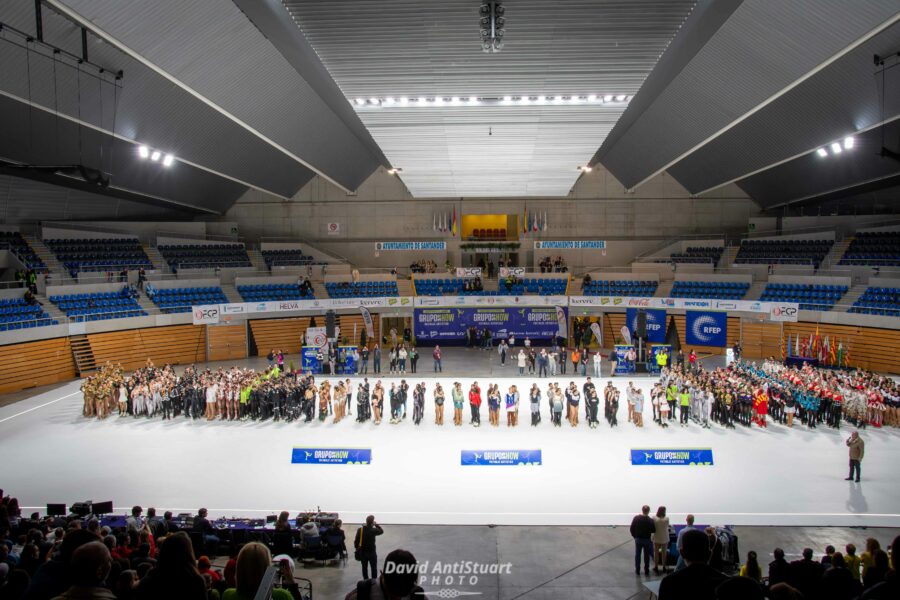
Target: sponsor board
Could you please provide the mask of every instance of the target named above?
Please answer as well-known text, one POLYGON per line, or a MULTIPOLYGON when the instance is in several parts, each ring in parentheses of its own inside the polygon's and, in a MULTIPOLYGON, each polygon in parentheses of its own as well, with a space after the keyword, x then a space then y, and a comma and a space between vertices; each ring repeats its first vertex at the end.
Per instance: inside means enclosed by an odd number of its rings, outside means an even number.
POLYGON ((456 267, 456 278, 482 278, 482 269, 479 267, 456 267))
POLYGON ((437 343, 464 340, 468 329, 473 326, 479 330, 489 329, 496 338, 505 338, 513 334, 516 338, 550 339, 557 335, 559 328, 557 309, 553 307, 491 308, 465 308, 448 307, 444 308, 415 308, 414 319, 416 338, 422 340, 432 340, 437 343))
POLYGON ((219 305, 202 305, 192 307, 192 321, 194 325, 218 323, 220 319, 220 314, 221 314, 219 305))
POLYGON ((566 241, 534 241, 534 249, 541 250, 585 249, 606 249, 606 242, 603 240, 570 240, 566 241))
POLYGON ((292 449, 292 464, 346 464, 367 465, 371 463, 372 459, 372 452, 370 448, 301 448, 296 447, 292 449))
POLYGON ((723 347, 727 346, 727 312, 686 311, 686 344, 693 345, 723 347))
POLYGON ((460 450, 460 462, 461 466, 536 466, 542 465, 542 451, 539 449, 531 450, 460 450))
POLYGON ((418 242, 376 242, 376 251, 410 251, 433 250, 443 251, 446 250, 446 242, 442 241, 422 241, 418 242))
POLYGON ((525 267, 499 267, 499 278, 505 278, 509 276, 524 277, 527 272, 525 267))
POLYGON ((799 308, 799 304, 777 303, 769 303, 769 317, 771 321, 786 322, 795 322, 798 320, 799 308))
POLYGON ((632 466, 710 466, 714 465, 712 449, 707 448, 699 449, 630 449, 632 466))

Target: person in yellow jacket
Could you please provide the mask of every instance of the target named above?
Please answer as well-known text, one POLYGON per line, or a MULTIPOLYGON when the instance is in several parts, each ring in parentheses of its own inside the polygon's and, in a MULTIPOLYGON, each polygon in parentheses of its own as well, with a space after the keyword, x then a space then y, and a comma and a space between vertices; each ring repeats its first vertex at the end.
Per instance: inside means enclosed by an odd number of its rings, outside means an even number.
POLYGON ((656 354, 656 362, 658 370, 661 371, 667 364, 668 359, 668 355, 664 348, 659 350, 656 354))
POLYGON ((680 424, 683 426, 688 426, 689 422, 690 404, 690 400, 691 396, 687 387, 683 387, 679 395, 680 413, 680 424))
POLYGON ((573 373, 577 375, 579 364, 581 360, 581 352, 578 348, 574 348, 571 353, 571 359, 573 366, 573 373))

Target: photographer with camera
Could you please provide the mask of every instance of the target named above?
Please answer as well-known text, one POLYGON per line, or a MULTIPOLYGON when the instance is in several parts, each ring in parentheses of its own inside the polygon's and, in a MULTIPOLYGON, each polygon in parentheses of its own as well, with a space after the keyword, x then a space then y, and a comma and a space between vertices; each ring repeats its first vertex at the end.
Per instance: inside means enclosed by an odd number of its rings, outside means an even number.
POLYGON ((354 538, 355 558, 362 563, 362 571, 363 579, 369 579, 369 571, 371 568, 371 576, 373 579, 377 577, 377 564, 376 537, 383 534, 383 530, 381 526, 376 523, 373 514, 366 517, 366 523, 358 529, 354 538))

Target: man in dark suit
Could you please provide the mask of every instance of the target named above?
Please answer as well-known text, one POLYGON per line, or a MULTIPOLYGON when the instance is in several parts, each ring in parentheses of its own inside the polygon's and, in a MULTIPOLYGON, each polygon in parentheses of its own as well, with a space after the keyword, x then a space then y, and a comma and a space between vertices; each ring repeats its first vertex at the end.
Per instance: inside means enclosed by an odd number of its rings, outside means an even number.
POLYGON ((710 551, 709 542, 706 534, 702 531, 694 529, 684 532, 680 553, 685 563, 686 567, 665 577, 661 582, 658 598, 662 600, 715 600, 716 596, 715 590, 717 586, 727 579, 725 575, 709 566, 710 551))
POLYGON ((649 576, 649 561, 653 551, 652 537, 655 531, 655 525, 653 520, 649 517, 650 507, 647 505, 643 505, 641 514, 634 517, 630 527, 630 533, 634 539, 635 545, 635 570, 636 574, 640 575, 640 560, 642 552, 644 556, 644 566, 645 574, 649 576))
POLYGON ((810 548, 805 548, 802 552, 803 559, 790 562, 790 578, 788 582, 794 587, 798 589, 806 598, 812 598, 819 587, 824 571, 824 566, 819 562, 812 560, 814 551, 810 548))
POLYGON ((768 572, 768 582, 770 586, 780 583, 787 583, 790 578, 790 564, 784 559, 784 551, 780 548, 776 548, 773 552, 774 560, 769 563, 768 572))

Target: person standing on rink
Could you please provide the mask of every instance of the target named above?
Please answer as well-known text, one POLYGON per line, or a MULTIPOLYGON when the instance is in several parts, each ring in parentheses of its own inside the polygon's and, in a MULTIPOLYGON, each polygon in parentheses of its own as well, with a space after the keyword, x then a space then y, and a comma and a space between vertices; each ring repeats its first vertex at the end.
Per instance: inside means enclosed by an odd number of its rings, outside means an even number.
POLYGON ((541 419, 540 414, 540 409, 541 393, 536 383, 533 383, 530 392, 530 401, 531 423, 532 426, 537 426, 540 422, 541 419))
POLYGON ((518 416, 519 395, 516 385, 511 385, 505 398, 505 404, 507 419, 507 427, 517 426, 518 416))
POLYGON ((435 384, 434 394, 435 412, 435 424, 441 426, 443 425, 444 405, 445 396, 442 387, 439 382, 435 384))
POLYGON ((478 384, 476 380, 469 389, 469 402, 471 414, 470 424, 476 427, 480 427, 480 408, 482 401, 480 388, 478 384))
POLYGON ((491 426, 499 426, 499 414, 501 399, 501 395, 499 391, 499 386, 496 384, 490 384, 487 393, 487 398, 489 410, 489 422, 491 426))
POLYGON ((434 368, 434 372, 442 372, 442 354, 439 345, 435 345, 433 352, 434 368))
POLYGON ((454 411, 454 426, 461 426, 462 422, 462 414, 464 402, 463 393, 460 382, 454 382, 451 393, 454 411))
POLYGON ((592 361, 593 361, 594 375, 596 377, 599 379, 601 376, 601 368, 602 352, 598 349, 597 353, 594 353, 592 361))
POLYGON ((855 472, 855 482, 860 482, 861 474, 861 462, 864 456, 865 445, 863 440, 859 436, 858 432, 854 431, 846 441, 846 445, 849 450, 849 456, 850 474, 845 480, 849 481, 854 479, 855 472))

